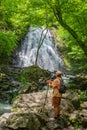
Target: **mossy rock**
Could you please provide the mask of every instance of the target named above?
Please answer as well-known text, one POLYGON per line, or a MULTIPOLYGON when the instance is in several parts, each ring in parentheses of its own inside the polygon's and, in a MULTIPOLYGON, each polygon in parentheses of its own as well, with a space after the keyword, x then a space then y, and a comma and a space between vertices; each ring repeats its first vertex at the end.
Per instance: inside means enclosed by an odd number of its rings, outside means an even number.
POLYGON ((31 83, 33 81, 37 83, 38 83, 43 80, 44 80, 50 76, 50 72, 42 69, 39 67, 35 65, 34 65, 30 67, 27 67, 23 68, 22 72, 20 73, 20 77, 24 77, 26 81, 27 82, 31 83))

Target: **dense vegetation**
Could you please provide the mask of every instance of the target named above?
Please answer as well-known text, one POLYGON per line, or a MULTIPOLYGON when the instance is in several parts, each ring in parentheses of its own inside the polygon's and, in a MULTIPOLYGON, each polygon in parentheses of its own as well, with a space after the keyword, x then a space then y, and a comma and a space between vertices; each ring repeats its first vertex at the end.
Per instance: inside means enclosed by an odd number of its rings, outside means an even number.
POLYGON ((57 31, 56 32, 56 41, 60 41, 61 51, 62 52, 64 56, 64 60, 68 70, 73 70, 73 72, 75 72, 86 73, 87 71, 87 25, 87 1, 85 0, 75 0, 71 1, 67 0, 38 0, 40 1, 34 0, 7 0, 1 0, 0 3, 0 63, 4 63, 10 57, 14 50, 17 46, 19 42, 23 37, 27 31, 29 26, 38 26, 36 27, 44 26, 48 28, 55 27, 57 31))
MULTIPOLYGON (((69 88, 73 93, 73 94, 69 96, 73 99, 76 98, 76 94, 77 92, 79 96, 80 94, 79 100, 77 99, 72 102, 78 111, 79 113, 80 107, 81 109, 80 104, 85 101, 87 101, 87 48, 87 0, 0 0, 0 91, 1 93, 0 98, 0 102, 7 102, 12 103, 15 99, 16 95, 18 95, 22 93, 26 93, 40 90, 46 84, 45 80, 49 77, 49 73, 42 70, 36 66, 30 67, 31 68, 26 68, 22 71, 18 68, 16 68, 16 69, 5 66, 6 62, 8 64, 11 57, 13 53, 23 39, 25 35, 28 30, 29 26, 38 27, 45 26, 43 27, 47 28, 51 29, 53 34, 54 40, 58 45, 60 50, 61 55, 65 63, 67 71, 69 72, 73 72, 73 75, 77 74, 77 78, 75 78, 71 79, 67 86, 67 90, 69 88), (15 92, 14 90, 15 87, 15 92)), ((79 128, 79 124, 80 125, 84 123, 80 121, 78 116, 78 120, 74 120, 73 124, 75 128, 79 128)), ((42 45, 42 43, 39 44, 42 45)), ((38 54, 39 50, 37 53, 38 54)), ((37 63, 37 58, 36 61, 37 63)))

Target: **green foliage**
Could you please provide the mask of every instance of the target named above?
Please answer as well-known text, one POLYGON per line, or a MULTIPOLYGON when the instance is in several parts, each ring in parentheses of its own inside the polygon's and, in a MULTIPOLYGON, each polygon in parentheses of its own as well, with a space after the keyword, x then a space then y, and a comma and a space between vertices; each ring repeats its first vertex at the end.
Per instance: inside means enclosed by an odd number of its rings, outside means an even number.
POLYGON ((45 26, 49 27, 49 28, 53 26, 57 28, 58 32, 58 33, 63 41, 63 51, 65 55, 65 60, 67 61, 69 69, 71 70, 72 69, 76 72, 79 70, 79 71, 83 71, 82 70, 86 72, 87 68, 87 62, 86 64, 87 56, 84 55, 87 53, 87 15, 86 17, 87 11, 87 1, 85 0, 84 1, 80 0, 72 0, 74 1, 66 0, 38 0, 40 1, 34 0, 8 0, 1 0, 0 3, 0 30, 1 28, 0 34, 0 62, 3 59, 10 56, 16 46, 16 45, 23 37, 27 31, 29 26, 37 26, 37 27, 41 26, 45 26), (1 56, 2 57, 4 58, 1 59, 1 56), (73 31, 69 30, 72 29, 73 31), (69 63, 70 61, 70 65, 69 63))
POLYGON ((27 8, 28 4, 26 4, 26 2, 22 0, 12 0, 14 1, 8 0, 1 0, 0 3, 0 64, 2 60, 2 63, 7 60, 17 46, 18 41, 21 39, 27 30, 27 28, 29 25, 29 17, 27 13, 27 8))
POLYGON ((39 67, 35 65, 34 65, 30 67, 27 67, 23 68, 23 69, 19 76, 18 80, 22 82, 25 86, 21 87, 20 91, 18 92, 21 93, 25 93, 29 92, 36 91, 39 89, 43 89, 43 86, 46 85, 46 79, 48 79, 50 75, 50 72, 47 71, 42 69, 39 67))
POLYGON ((46 71, 35 65, 32 65, 34 66, 24 68, 22 72, 21 71, 21 75, 24 77, 25 75, 26 80, 30 82, 35 81, 33 82, 40 83, 40 80, 45 80, 47 76, 47 79, 50 75, 51 74, 47 71, 46 71))
POLYGON ((86 47, 87 49, 87 31, 86 33, 87 29, 86 30, 87 26, 87 23, 86 25, 87 19, 86 15, 87 13, 87 1, 85 0, 86 1, 79 0, 75 1, 75 0, 74 1, 64 0, 61 1, 59 0, 59 2, 57 6, 58 7, 59 5, 60 9, 60 10, 62 14, 63 23, 64 22, 71 28, 72 28, 77 35, 76 38, 79 39, 79 43, 78 41, 77 43, 78 40, 74 39, 71 34, 71 33, 65 30, 65 28, 59 27, 58 30, 58 35, 60 35, 60 36, 63 41, 64 47, 65 47, 64 52, 66 59, 68 59, 68 61, 69 61, 71 65, 67 67, 73 70, 73 72, 81 72, 81 71, 86 73, 87 71, 87 65, 86 60, 87 62, 87 54, 86 56, 84 52, 86 52, 87 51, 86 47))
POLYGON ((27 81, 26 78, 22 73, 19 77, 19 81, 23 83, 24 85, 27 81))
MULTIPOLYGON (((46 25, 45 21, 46 22, 47 22, 48 27, 52 26, 56 26, 58 29, 58 35, 63 39, 65 44, 64 43, 65 48, 64 53, 67 60, 72 64, 68 66, 70 67, 69 68, 75 71, 75 72, 79 72, 86 69, 87 63, 85 62, 87 59, 87 54, 85 57, 85 55, 87 51, 87 37, 86 33, 87 34, 86 30, 87 26, 87 16, 86 18, 87 10, 87 4, 86 0, 85 1, 79 0, 75 1, 77 0, 72 1, 66 0, 51 0, 43 1, 45 0, 38 1, 34 0, 29 2, 31 6, 30 6, 34 11, 35 12, 30 15, 36 19, 33 19, 37 21, 37 17, 39 25, 46 25), (39 20, 41 21, 39 24, 39 20), (72 29, 73 31, 69 30, 72 29), (36 16, 36 17, 34 16, 35 14, 36 16), (41 16, 40 14, 41 11, 41 16), (67 26, 68 24, 68 28, 67 26), (75 31, 75 35, 74 33, 75 31), (73 36, 75 37, 72 37, 73 36)), ((33 22, 36 24, 34 20, 33 22)), ((31 9, 31 11, 30 14, 32 11, 31 9)))
POLYGON ((81 103, 85 101, 87 101, 87 92, 85 91, 81 91, 80 96, 80 101, 81 103))
POLYGON ((57 33, 60 37, 61 40, 59 41, 61 42, 62 39, 63 47, 62 51, 64 55, 64 60, 67 67, 67 71, 68 70, 70 69, 71 72, 72 69, 72 71, 77 73, 81 72, 86 73, 87 69, 87 65, 86 60, 87 62, 87 57, 84 53, 82 49, 83 48, 79 48, 81 47, 75 43, 77 42, 71 37, 69 33, 62 28, 59 28, 58 32, 57 30, 57 33), (69 62, 68 64, 66 63, 69 62))
POLYGON ((79 129, 79 128, 81 125, 81 118, 78 116, 74 121, 73 123, 72 123, 75 129, 79 129))
POLYGON ((9 57, 11 54, 14 48, 15 46, 16 48, 17 38, 17 37, 14 32, 8 31, 9 32, 4 32, 0 31, 0 57, 3 61, 4 59, 3 58, 9 57))
POLYGON ((84 2, 81 0, 76 0, 78 1, 74 0, 73 1, 65 0, 61 2, 60 0, 59 0, 60 2, 60 7, 62 12, 63 18, 66 22, 67 24, 73 28, 74 28, 74 29, 78 34, 79 38, 83 38, 82 39, 84 42, 87 38, 86 35, 87 31, 86 33, 87 24, 86 26, 87 18, 86 16, 87 12, 87 1, 85 0, 84 1, 84 2))

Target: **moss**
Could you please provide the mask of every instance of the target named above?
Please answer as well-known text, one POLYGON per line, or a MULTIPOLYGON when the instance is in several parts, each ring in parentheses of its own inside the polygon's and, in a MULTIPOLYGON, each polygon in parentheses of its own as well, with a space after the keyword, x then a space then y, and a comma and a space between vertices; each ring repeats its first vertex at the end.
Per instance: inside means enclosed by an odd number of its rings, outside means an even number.
POLYGON ((0 88, 1 93, 0 97, 1 101, 2 101, 2 98, 5 103, 8 99, 9 101, 7 102, 11 103, 15 100, 16 96, 20 93, 25 93, 29 92, 28 93, 33 91, 37 91, 43 88, 43 86, 47 85, 46 84, 45 80, 48 78, 49 78, 50 74, 51 73, 47 71, 40 68, 40 67, 33 65, 35 66, 26 67, 22 69, 20 68, 12 68, 6 65, 1 66, 0 64, 0 88), (17 91, 14 91, 14 87, 15 89, 17 91), (3 97, 4 94, 4 99, 3 97))
POLYGON ((16 100, 20 100, 21 96, 19 94, 17 97, 16 95, 13 99, 12 97, 11 103, 12 103, 16 100))
POLYGON ((22 72, 20 74, 19 79, 20 81, 21 77, 25 80, 26 80, 26 82, 32 83, 33 81, 38 83, 43 80, 45 80, 48 76, 49 78, 50 72, 47 71, 42 69, 39 67, 35 65, 34 65, 30 67, 27 67, 23 68, 22 72))
POLYGON ((12 110, 12 112, 17 112, 18 111, 16 107, 14 107, 10 110, 12 110))

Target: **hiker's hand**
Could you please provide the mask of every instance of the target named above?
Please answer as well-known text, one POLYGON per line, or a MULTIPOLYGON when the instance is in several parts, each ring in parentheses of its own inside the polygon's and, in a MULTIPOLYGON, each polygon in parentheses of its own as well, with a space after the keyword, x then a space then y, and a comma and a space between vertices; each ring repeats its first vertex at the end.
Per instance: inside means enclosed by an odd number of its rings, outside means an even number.
POLYGON ((46 83, 50 83, 52 81, 50 80, 46 80, 46 83))
POLYGON ((52 82, 51 80, 46 80, 46 83, 49 85, 47 86, 51 86, 52 82))

